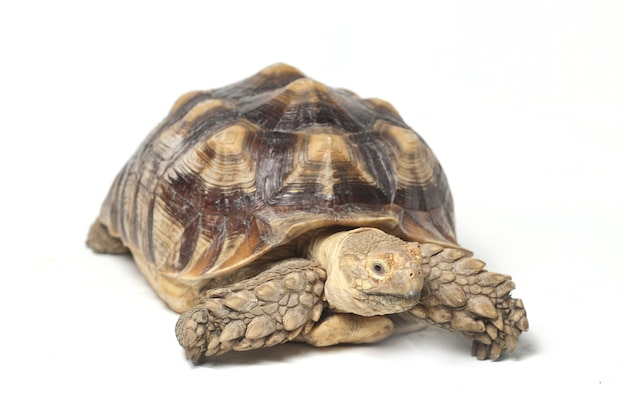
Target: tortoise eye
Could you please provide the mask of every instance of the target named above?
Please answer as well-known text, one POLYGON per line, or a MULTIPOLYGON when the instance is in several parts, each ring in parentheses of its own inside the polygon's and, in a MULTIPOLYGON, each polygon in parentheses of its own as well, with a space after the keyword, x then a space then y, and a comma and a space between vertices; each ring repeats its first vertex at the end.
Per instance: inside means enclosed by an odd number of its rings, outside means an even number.
POLYGON ((381 278, 385 277, 388 273, 389 269, 385 262, 379 260, 375 260, 370 263, 369 268, 373 274, 377 278, 381 278))

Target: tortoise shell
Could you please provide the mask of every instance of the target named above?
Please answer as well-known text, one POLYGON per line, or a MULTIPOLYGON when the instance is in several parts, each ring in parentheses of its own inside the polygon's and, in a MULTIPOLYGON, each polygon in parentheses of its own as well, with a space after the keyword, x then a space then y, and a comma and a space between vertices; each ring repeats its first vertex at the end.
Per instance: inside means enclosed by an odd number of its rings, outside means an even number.
POLYGON ((293 67, 278 63, 242 81, 219 89, 186 93, 176 102, 169 114, 150 134, 116 178, 100 212, 100 222, 131 251, 143 273, 172 308, 181 312, 185 307, 175 299, 193 287, 194 291, 207 286, 207 282, 250 264, 275 248, 287 246, 299 237, 319 228, 373 226, 407 240, 455 246, 452 197, 443 170, 429 147, 403 120, 391 105, 379 99, 361 99, 347 90, 331 88, 307 77, 293 67))

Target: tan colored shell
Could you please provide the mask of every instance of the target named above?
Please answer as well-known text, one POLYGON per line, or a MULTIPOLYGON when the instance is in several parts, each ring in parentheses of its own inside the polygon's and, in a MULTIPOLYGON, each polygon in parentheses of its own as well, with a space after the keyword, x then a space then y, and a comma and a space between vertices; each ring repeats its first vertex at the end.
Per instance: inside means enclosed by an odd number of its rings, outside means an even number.
POLYGON ((199 290, 208 286, 208 282, 252 263, 271 250, 288 244, 308 231, 328 227, 374 226, 407 240, 432 242, 455 247, 452 199, 444 173, 432 152, 419 136, 406 125, 392 106, 379 99, 361 99, 346 90, 332 89, 307 77, 292 67, 278 63, 243 81, 220 89, 188 93, 178 100, 167 117, 148 137, 118 175, 101 210, 100 222, 131 251, 144 275, 172 308, 180 312, 196 302, 199 290))

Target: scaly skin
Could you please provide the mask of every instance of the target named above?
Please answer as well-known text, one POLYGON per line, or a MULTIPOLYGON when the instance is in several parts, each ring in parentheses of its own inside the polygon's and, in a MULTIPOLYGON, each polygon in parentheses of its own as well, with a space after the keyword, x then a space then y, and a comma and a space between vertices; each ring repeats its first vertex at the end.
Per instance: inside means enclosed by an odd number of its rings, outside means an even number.
POLYGON ((222 288, 207 291, 198 306, 183 314, 178 322, 176 331, 179 342, 185 349, 188 358, 197 364, 205 356, 218 355, 231 350, 248 350, 275 345, 293 340, 305 342, 314 346, 326 346, 344 343, 370 343, 378 341, 409 328, 415 330, 422 321, 453 331, 460 332, 473 341, 472 354, 479 359, 497 359, 503 351, 514 351, 521 332, 528 330, 528 323, 522 301, 511 297, 510 293, 515 287, 509 276, 485 271, 483 262, 470 256, 465 250, 446 248, 432 244, 421 244, 421 265, 425 283, 420 302, 404 313, 366 317, 353 314, 331 312, 323 294, 327 274, 316 262, 303 259, 291 259, 280 262, 253 278, 222 288), (324 320, 319 320, 325 307, 327 311, 324 320))
POLYGON ((124 245, 120 239, 110 235, 107 229, 107 227, 98 221, 94 222, 90 228, 86 244, 96 253, 119 254, 125 254, 129 253, 129 249, 124 245))
POLYGON ((223 288, 208 290, 197 306, 180 316, 176 326, 176 333, 178 341, 185 350, 187 358, 198 364, 203 357, 222 354, 231 350, 242 351, 272 346, 292 340, 302 332, 308 331, 319 319, 324 308, 323 289, 327 273, 314 262, 304 259, 290 259, 280 262, 251 279, 223 288))
POLYGON ((383 315, 404 312, 418 302, 423 283, 420 267, 420 252, 418 244, 407 242, 374 228, 358 228, 347 231, 318 233, 309 240, 308 256, 312 260, 294 259, 280 262, 257 276, 220 289, 209 290, 196 307, 183 314, 177 325, 177 337, 192 361, 197 362, 202 357, 234 350, 248 350, 283 343, 302 335, 298 340, 317 346, 325 346, 342 343, 371 343, 385 338, 393 333, 393 323, 383 315), (324 320, 314 327, 324 309, 328 312, 324 320))
POLYGON ((469 256, 462 250, 445 248, 432 244, 422 244, 422 268, 426 279, 425 283, 426 289, 419 304, 402 315, 402 320, 407 320, 408 315, 424 320, 436 326, 461 333, 473 341, 472 354, 481 360, 488 359, 497 359, 503 351, 512 352, 515 348, 520 334, 528 329, 528 322, 522 300, 511 298, 510 292, 516 287, 509 276, 483 270, 484 262, 469 256))

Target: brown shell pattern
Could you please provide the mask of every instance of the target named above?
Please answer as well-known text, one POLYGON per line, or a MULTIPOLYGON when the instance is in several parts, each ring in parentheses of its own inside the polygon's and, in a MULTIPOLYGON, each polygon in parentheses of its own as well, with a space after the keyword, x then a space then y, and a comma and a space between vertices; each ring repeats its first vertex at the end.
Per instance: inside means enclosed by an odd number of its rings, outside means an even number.
POLYGON ((455 246, 452 199, 443 170, 430 149, 418 135, 408 127, 390 104, 378 99, 361 99, 349 91, 330 88, 307 77, 293 67, 278 63, 245 80, 219 89, 188 93, 178 100, 167 117, 148 137, 118 175, 102 208, 100 219, 136 256, 158 270, 184 280, 212 277, 248 264, 270 250, 314 229, 333 226, 375 226, 408 240, 435 242, 455 246))

